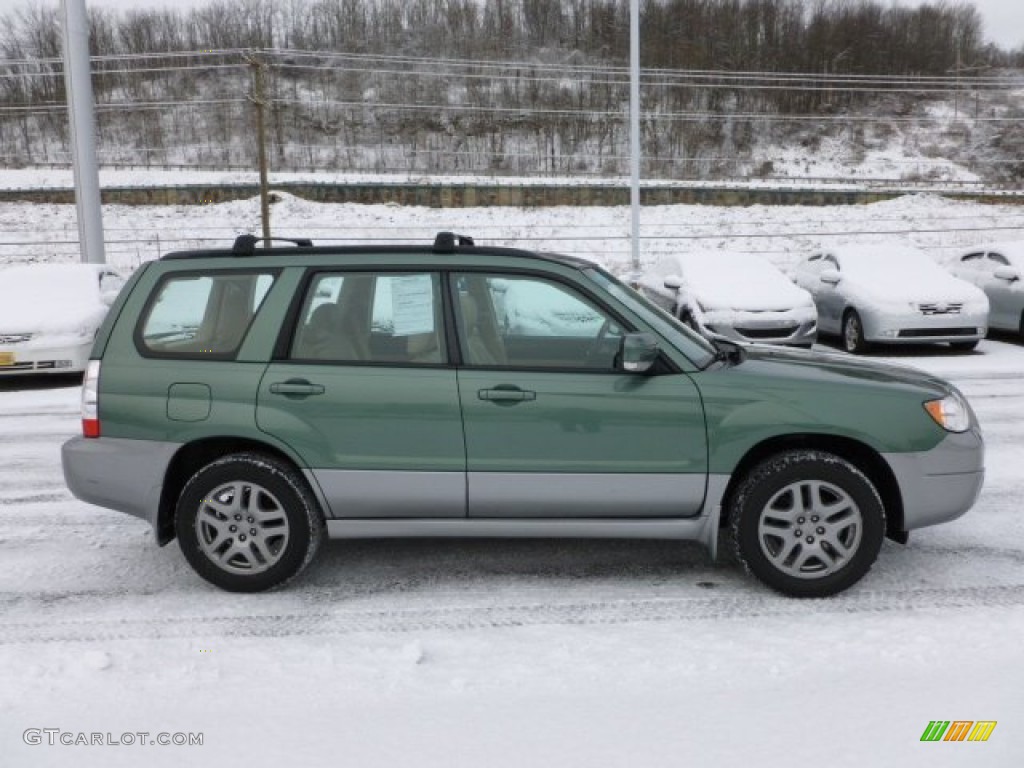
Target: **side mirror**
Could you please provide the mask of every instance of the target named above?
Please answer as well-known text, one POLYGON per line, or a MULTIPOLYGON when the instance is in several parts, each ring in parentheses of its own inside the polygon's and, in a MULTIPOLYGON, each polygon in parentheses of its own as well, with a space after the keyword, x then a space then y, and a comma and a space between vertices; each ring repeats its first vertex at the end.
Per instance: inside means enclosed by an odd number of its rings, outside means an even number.
POLYGON ((841 277, 838 271, 830 268, 822 271, 820 275, 820 281, 831 285, 835 285, 839 283, 841 279, 841 277))
POLYGON ((664 280, 663 287, 673 290, 678 290, 682 285, 682 278, 677 275, 669 275, 664 280))
POLYGON ((100 294, 100 299, 103 304, 107 306, 111 306, 114 302, 119 294, 119 291, 102 291, 100 294))
POLYGON ((625 372, 641 373, 646 372, 653 365, 659 354, 659 349, 656 337, 648 333, 632 333, 623 336, 620 352, 621 367, 625 372))
POLYGON ((1002 265, 995 269, 994 274, 995 278, 1011 282, 1016 281, 1020 279, 1020 273, 1014 266, 1002 265))

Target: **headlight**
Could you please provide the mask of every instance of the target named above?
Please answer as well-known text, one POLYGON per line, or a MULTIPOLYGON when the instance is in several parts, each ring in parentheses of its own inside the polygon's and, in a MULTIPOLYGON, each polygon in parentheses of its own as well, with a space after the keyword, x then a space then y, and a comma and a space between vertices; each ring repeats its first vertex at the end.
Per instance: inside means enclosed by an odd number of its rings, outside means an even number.
POLYGON ((970 426, 970 418, 968 406, 964 400, 958 394, 953 394, 941 399, 928 401, 923 404, 925 409, 935 422, 945 430, 958 433, 967 431, 970 426))

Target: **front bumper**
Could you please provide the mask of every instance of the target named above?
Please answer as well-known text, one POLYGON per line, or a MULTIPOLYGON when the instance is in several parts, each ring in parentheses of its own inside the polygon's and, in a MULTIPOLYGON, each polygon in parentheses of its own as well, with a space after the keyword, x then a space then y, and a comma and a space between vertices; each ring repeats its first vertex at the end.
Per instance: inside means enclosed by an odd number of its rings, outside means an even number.
POLYGON ((706 313, 699 321, 705 335, 712 338, 717 337, 739 342, 792 345, 810 347, 817 339, 817 317, 813 309, 810 313, 800 310, 774 311, 759 312, 733 311, 720 313, 713 311, 706 313))
POLYGON ((986 313, 970 312, 928 315, 908 312, 887 312, 883 310, 868 310, 861 313, 865 339, 871 342, 891 344, 939 343, 943 342, 968 343, 983 339, 987 332, 988 318, 986 313))
POLYGON ((155 527, 162 488, 167 469, 180 444, 154 441, 117 438, 91 438, 75 437, 62 444, 62 464, 66 485, 75 497, 88 503, 126 513, 146 520, 155 527))
POLYGON ((896 477, 903 501, 903 530, 908 531, 953 520, 964 514, 976 501, 983 485, 984 475, 984 446, 981 434, 976 426, 964 433, 950 433, 932 450, 923 452, 882 454, 896 477))
POLYGON ((92 340, 82 343, 42 347, 36 346, 31 342, 23 344, 0 345, 0 377, 46 373, 64 374, 84 371, 88 361, 92 344, 92 340))

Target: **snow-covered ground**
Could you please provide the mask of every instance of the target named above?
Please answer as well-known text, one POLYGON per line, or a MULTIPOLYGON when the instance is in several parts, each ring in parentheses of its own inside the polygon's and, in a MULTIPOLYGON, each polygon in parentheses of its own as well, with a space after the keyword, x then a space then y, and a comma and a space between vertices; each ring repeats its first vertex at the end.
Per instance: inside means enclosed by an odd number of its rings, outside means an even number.
MULTIPOLYGON (((231 596, 195 577, 175 545, 158 550, 145 523, 75 501, 62 484, 59 445, 78 430, 78 386, 24 383, 0 386, 0 767, 79 766, 496 766, 1017 766, 1024 762, 1024 524, 1019 501, 1024 495, 1024 345, 1006 338, 986 341, 969 356, 929 348, 899 351, 892 359, 947 375, 970 397, 986 432, 988 477, 978 505, 957 522, 913 533, 908 548, 886 541, 873 572, 847 593, 825 601, 798 601, 777 596, 741 574, 728 558, 713 565, 697 545, 668 542, 580 541, 331 541, 312 568, 283 592, 231 596), (24 743, 27 728, 124 742, 124 734, 203 733, 203 746, 70 746, 24 743), (987 743, 920 743, 930 720, 996 720, 998 725, 987 743)), ((646 260, 699 232, 704 247, 765 251, 782 266, 817 243, 866 237, 925 246, 937 259, 969 241, 1024 238, 1024 212, 1011 206, 982 206, 923 196, 866 206, 814 209, 670 207, 644 209, 646 260)), ((325 237, 428 239, 440 228, 466 232, 486 241, 577 251, 620 269, 626 265, 628 212, 621 209, 401 209, 390 206, 324 206, 285 197, 273 207, 279 233, 325 237)), ((258 229, 257 200, 198 208, 106 208, 108 239, 161 237, 163 245, 191 230, 224 239, 258 229)), ((0 241, 41 241, 74 230, 74 207, 0 204, 0 241)), ((0 249, 0 261, 67 260, 70 253, 32 244, 0 249)), ((136 254, 113 250, 113 261, 128 269, 157 250, 148 244, 136 254)))

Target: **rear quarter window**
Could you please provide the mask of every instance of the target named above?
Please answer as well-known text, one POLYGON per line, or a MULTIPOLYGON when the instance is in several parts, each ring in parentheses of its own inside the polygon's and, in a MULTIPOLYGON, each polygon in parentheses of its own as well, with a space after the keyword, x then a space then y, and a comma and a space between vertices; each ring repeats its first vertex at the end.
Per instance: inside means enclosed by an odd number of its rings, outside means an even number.
POLYGON ((178 274, 165 277, 157 285, 136 329, 136 343, 141 353, 148 356, 229 359, 237 353, 252 321, 274 281, 276 274, 271 272, 234 272, 211 274, 178 274))

